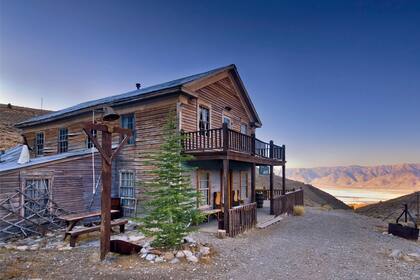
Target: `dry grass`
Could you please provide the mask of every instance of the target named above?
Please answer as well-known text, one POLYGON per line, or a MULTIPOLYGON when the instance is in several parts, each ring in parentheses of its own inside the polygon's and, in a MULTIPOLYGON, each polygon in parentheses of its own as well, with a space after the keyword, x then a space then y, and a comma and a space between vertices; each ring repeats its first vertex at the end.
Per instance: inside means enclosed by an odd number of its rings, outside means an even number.
POLYGON ((305 209, 303 205, 297 205, 293 207, 293 215, 296 216, 303 216, 305 212, 305 209))

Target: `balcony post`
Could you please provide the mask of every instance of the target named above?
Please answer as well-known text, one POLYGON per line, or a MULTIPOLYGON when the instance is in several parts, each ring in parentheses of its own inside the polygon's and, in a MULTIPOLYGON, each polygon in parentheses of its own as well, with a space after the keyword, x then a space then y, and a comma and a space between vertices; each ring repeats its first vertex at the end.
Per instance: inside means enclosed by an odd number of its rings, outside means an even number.
POLYGON ((229 146, 229 139, 228 128, 227 123, 223 123, 222 127, 223 133, 223 150, 226 151, 228 150, 229 146))
POLYGON ((253 157, 256 153, 256 143, 255 145, 256 138, 255 133, 252 133, 251 136, 251 154, 253 157))
POLYGON ((251 201, 252 203, 256 202, 255 184, 256 176, 256 166, 255 161, 253 164, 252 162, 251 177, 251 201))
POLYGON ((283 160, 282 171, 282 194, 284 195, 286 192, 286 150, 285 145, 282 145, 282 156, 283 160))
POLYGON ((231 192, 229 184, 228 176, 229 168, 229 160, 224 158, 223 163, 223 168, 222 175, 223 181, 222 179, 223 189, 223 216, 224 228, 228 234, 229 231, 229 220, 228 211, 230 208, 230 200, 231 192))
POLYGON ((273 158, 274 156, 274 144, 273 140, 270 140, 269 145, 269 154, 270 152, 269 158, 273 158))

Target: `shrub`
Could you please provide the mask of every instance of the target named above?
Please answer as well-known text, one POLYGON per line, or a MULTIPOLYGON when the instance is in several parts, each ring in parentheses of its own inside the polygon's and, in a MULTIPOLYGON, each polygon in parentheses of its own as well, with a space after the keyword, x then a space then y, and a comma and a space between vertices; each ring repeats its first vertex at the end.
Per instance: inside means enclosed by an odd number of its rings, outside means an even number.
POLYGON ((293 207, 293 215, 296 216, 303 216, 305 212, 304 206, 300 205, 297 205, 293 207))

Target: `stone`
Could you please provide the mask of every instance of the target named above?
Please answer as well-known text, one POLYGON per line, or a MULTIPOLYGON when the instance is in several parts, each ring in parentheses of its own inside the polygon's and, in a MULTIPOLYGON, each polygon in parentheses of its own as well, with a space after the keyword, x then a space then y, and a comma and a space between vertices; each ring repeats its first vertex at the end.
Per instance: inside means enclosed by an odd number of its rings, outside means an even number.
POLYGON ((144 247, 140 250, 141 255, 142 254, 147 254, 149 252, 148 248, 144 247))
POLYGON ((394 249, 389 256, 390 257, 396 259, 398 259, 402 257, 402 254, 401 250, 395 249, 394 249))
POLYGON ((199 254, 205 255, 209 255, 210 253, 210 248, 208 247, 202 246, 204 247, 201 247, 199 252, 201 253, 199 254))
POLYGON ((177 258, 175 258, 171 260, 170 263, 173 264, 179 263, 181 261, 177 258))
POLYGON ((161 257, 159 256, 157 257, 153 260, 157 263, 163 262, 165 260, 161 257))
POLYGON ((176 257, 178 258, 182 258, 186 256, 185 255, 183 251, 179 251, 176 253, 176 257))
POLYGON ((411 258, 410 257, 405 255, 401 257, 403 258, 402 259, 407 262, 412 262, 415 260, 411 258))
POLYGON ((163 254, 163 258, 166 260, 170 261, 170 260, 174 259, 174 254, 170 252, 167 252, 163 254))
POLYGON ((196 256, 192 255, 191 256, 187 256, 187 260, 190 262, 198 263, 196 262, 198 262, 198 258, 196 256))
POLYGON ((196 243, 196 241, 191 237, 188 236, 184 238, 184 242, 189 243, 196 243))
POLYGON ((160 256, 161 254, 162 256, 162 252, 159 250, 155 249, 151 249, 150 251, 149 249, 149 253, 160 256))
POLYGON ((156 255, 152 254, 147 254, 146 259, 146 260, 151 261, 153 261, 156 257, 156 255))
POLYGON ((184 255, 188 258, 189 257, 193 255, 193 253, 191 251, 187 250, 183 250, 184 255))
POLYGON ((27 249, 30 248, 26 245, 22 245, 24 246, 18 246, 17 245, 16 250, 23 251, 29 250, 27 249))
POLYGON ((145 253, 141 255, 141 258, 144 258, 142 259, 146 258, 147 254, 148 253, 145 253))
POLYGON ((417 259, 419 259, 420 261, 420 253, 408 253, 407 256, 417 259))
POLYGON ((218 230, 217 233, 217 238, 222 239, 224 239, 226 236, 226 230, 218 230))

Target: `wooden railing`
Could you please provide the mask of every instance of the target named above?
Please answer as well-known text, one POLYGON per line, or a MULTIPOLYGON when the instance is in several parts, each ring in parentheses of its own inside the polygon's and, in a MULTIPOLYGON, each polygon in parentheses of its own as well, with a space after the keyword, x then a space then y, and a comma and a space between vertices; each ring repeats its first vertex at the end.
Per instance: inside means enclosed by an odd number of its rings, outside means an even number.
POLYGON ((273 201, 273 213, 275 216, 280 215, 284 213, 288 213, 289 214, 293 213, 293 207, 296 205, 302 205, 304 204, 304 200, 303 191, 302 189, 294 191, 290 192, 289 192, 284 195, 274 196, 273 201))
POLYGON ((183 138, 182 142, 184 151, 188 152, 221 151, 225 151, 229 150, 265 158, 268 158, 285 161, 285 146, 280 146, 276 145, 271 141, 268 143, 255 138, 255 135, 247 135, 228 128, 224 123, 222 128, 204 130, 200 131, 186 132, 182 132, 183 138))
POLYGON ((256 203, 247 204, 229 209, 228 215, 229 219, 228 236, 233 237, 237 235, 255 227, 257 222, 256 209, 256 203))
MULTIPOLYGON (((256 193, 263 193, 264 200, 269 200, 271 198, 270 194, 270 190, 268 189, 255 189, 256 193)), ((274 197, 282 195, 282 190, 280 189, 274 189, 273 191, 274 197)))

